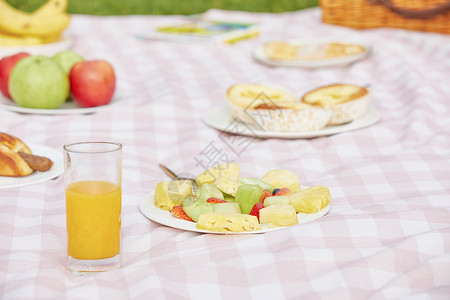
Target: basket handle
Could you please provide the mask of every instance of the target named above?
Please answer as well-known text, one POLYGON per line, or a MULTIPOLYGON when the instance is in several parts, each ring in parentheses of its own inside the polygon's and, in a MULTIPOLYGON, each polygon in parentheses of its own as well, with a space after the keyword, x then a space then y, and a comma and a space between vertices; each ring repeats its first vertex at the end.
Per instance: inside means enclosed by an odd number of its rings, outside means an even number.
POLYGON ((406 9, 396 6, 392 4, 391 0, 367 0, 370 2, 377 4, 381 4, 385 6, 394 12, 398 14, 407 18, 427 19, 446 12, 450 11, 450 2, 445 3, 432 8, 421 10, 414 10, 406 9))

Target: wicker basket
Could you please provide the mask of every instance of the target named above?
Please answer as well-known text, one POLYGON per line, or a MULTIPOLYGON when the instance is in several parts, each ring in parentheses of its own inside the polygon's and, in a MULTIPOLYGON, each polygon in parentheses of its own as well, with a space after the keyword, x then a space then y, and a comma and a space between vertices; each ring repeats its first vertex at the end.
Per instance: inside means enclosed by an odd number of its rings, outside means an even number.
POLYGON ((322 13, 323 22, 360 29, 380 27, 385 27, 400 28, 409 30, 426 31, 450 34, 450 0, 320 0, 320 4, 323 14, 322 13))

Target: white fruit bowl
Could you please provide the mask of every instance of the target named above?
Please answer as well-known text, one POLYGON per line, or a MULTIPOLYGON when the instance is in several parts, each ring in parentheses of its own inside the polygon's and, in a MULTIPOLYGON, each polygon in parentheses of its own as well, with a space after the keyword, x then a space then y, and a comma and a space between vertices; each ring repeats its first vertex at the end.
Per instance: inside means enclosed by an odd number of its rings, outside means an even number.
POLYGON ((12 55, 21 52, 27 52, 32 55, 41 55, 52 56, 58 52, 69 49, 72 45, 72 40, 69 38, 62 38, 61 40, 56 42, 38 45, 11 46, 0 47, 0 59, 4 57, 12 55))

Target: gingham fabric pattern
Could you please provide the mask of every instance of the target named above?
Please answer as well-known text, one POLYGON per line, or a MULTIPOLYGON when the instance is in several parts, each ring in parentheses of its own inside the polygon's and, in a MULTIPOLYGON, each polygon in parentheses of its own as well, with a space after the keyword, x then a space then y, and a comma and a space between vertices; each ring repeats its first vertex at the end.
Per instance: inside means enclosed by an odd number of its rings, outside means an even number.
POLYGON ((123 143, 123 208, 122 217, 123 243, 121 268, 92 276, 74 277, 67 271, 64 191, 63 176, 42 183, 0 190, 0 299, 363 299, 450 299, 450 37, 445 35, 393 29, 374 29, 362 31, 320 23, 320 9, 316 8, 297 12, 272 14, 212 11, 208 14, 235 19, 246 19, 260 22, 262 31, 259 37, 232 45, 171 43, 136 38, 158 25, 180 20, 181 16, 121 16, 101 17, 74 15, 65 34, 73 40, 72 49, 89 59, 105 59, 115 67, 118 85, 116 93, 123 101, 109 109, 92 114, 54 115, 23 114, 0 110, 0 130, 18 136, 27 143, 44 145, 61 151, 65 143, 83 140, 115 140, 123 143), (159 182, 170 179, 157 167, 160 162, 180 173, 196 174, 221 161, 238 162, 244 176, 262 177, 269 169, 284 168, 296 172, 304 186, 322 185, 331 188, 332 200, 329 213, 319 220, 264 234, 232 236, 194 233, 164 226, 149 220, 139 212, 138 202, 159 182), (371 86, 371 105, 381 113, 380 121, 370 127, 326 137, 307 139, 260 139, 230 135, 218 132, 203 123, 202 117, 209 108, 225 103, 225 91, 233 84, 243 82, 267 83, 284 87, 299 95, 319 86, 340 82, 371 86), (315 70, 265 66, 251 58, 252 51, 266 41, 277 39, 298 39, 311 37, 338 37, 362 40, 372 45, 373 51, 369 57, 350 66, 315 70))

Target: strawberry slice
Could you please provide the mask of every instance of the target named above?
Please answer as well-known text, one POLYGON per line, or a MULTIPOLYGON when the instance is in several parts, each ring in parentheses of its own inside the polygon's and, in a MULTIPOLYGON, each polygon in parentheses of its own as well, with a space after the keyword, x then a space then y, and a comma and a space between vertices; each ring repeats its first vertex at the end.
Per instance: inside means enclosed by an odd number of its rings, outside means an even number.
POLYGON ((182 206, 174 206, 170 211, 173 217, 174 216, 176 218, 188 221, 194 222, 185 212, 182 206))
POLYGON ((227 203, 227 201, 217 198, 213 197, 211 197, 206 201, 209 203, 214 203, 212 204, 221 203, 227 203))
POLYGON ((264 203, 264 201, 267 197, 271 197, 272 195, 272 193, 268 190, 264 190, 261 196, 261 198, 260 202, 263 203, 264 203))
POLYGON ((251 210, 249 214, 250 215, 256 216, 258 220, 259 223, 259 219, 260 211, 263 207, 264 209, 264 204, 260 202, 259 202, 255 204, 251 210))
POLYGON ((281 189, 277 191, 274 195, 275 196, 290 195, 291 193, 290 189, 288 188, 281 188, 281 189))

